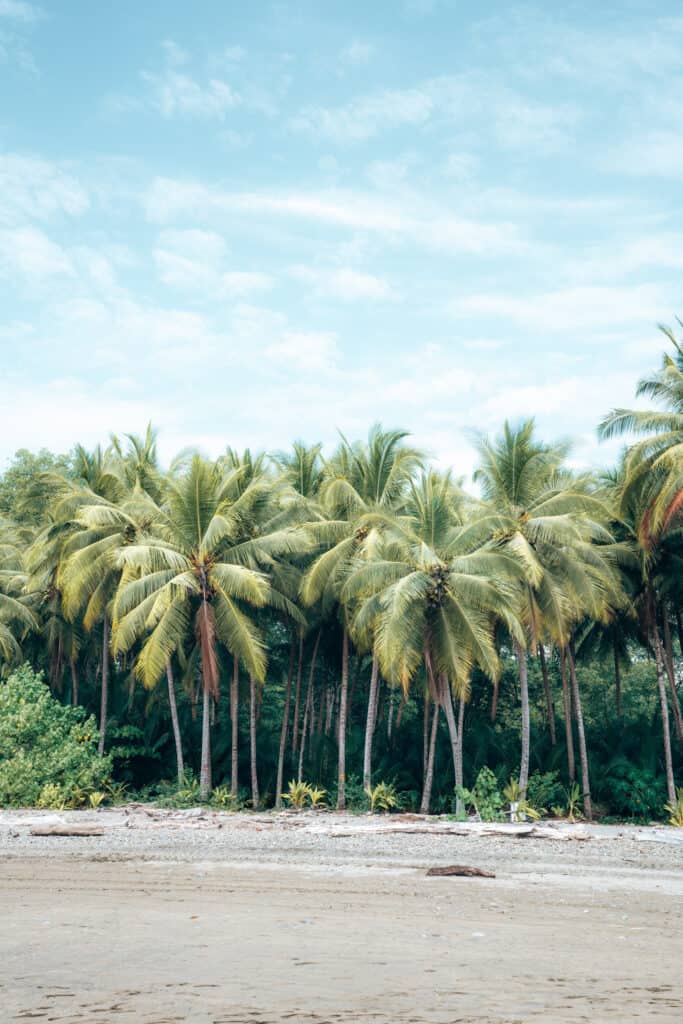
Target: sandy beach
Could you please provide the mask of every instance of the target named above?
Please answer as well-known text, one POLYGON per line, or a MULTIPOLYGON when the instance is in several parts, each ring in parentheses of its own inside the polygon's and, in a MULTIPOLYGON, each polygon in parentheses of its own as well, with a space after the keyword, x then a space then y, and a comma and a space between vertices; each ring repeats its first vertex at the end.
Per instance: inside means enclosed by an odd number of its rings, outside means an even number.
POLYGON ((332 814, 242 815, 149 811, 139 807, 95 813, 1 812, 0 1002, 3 1021, 169 1024, 180 1020, 202 1024, 273 1024, 277 1022, 476 1022, 681 1021, 683 1014, 680 968, 683 951, 683 844, 675 830, 595 827, 493 830, 416 817, 383 819, 332 814), (428 867, 466 864, 495 872, 496 878, 432 878, 428 867), (30 835, 32 829, 60 827, 75 822, 103 829, 103 835, 68 837, 30 835))

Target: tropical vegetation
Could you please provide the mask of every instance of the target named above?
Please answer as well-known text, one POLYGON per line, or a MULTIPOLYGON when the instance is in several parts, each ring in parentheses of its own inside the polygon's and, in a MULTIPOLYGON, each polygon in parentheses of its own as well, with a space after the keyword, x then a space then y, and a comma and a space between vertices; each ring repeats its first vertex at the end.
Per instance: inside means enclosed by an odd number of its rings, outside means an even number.
POLYGON ((624 451, 615 469, 597 474, 573 469, 569 443, 542 441, 532 420, 504 424, 497 436, 472 435, 478 459, 472 487, 432 464, 403 431, 373 426, 365 440, 340 439, 335 451, 297 441, 289 451, 265 453, 228 449, 214 461, 187 450, 162 467, 154 430, 117 437, 90 452, 80 445, 66 455, 19 450, 0 480, 0 804, 97 805, 125 785, 127 792, 182 803, 211 800, 218 807, 358 807, 537 818, 540 813, 679 821, 683 767, 683 584, 683 348, 669 329, 661 367, 636 387, 653 409, 615 409, 599 425, 601 438, 625 437, 624 451))

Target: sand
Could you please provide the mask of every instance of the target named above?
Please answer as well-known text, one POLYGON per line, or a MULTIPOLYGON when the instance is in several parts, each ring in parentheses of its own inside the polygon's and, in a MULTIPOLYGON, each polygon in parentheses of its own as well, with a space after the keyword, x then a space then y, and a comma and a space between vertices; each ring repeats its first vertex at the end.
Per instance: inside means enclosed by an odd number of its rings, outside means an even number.
POLYGON ((468 1022, 683 1021, 683 837, 668 829, 546 829, 537 835, 495 835, 475 825, 466 831, 452 823, 396 818, 390 821, 338 815, 167 815, 137 808, 93 814, 0 813, 0 1020, 157 1024, 185 1021, 201 1024, 272 1024, 276 1022, 468 1022), (30 837, 31 826, 72 820, 106 826, 103 837, 30 837), (427 878, 428 866, 462 863, 495 871, 496 878, 427 878))

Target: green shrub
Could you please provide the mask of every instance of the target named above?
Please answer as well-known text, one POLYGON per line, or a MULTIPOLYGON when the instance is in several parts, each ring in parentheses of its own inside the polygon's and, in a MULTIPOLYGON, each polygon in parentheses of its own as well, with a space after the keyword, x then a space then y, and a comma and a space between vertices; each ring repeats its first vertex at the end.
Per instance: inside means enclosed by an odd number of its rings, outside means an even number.
POLYGON ((85 716, 83 709, 61 705, 51 694, 42 677, 26 665, 14 672, 0 684, 0 807, 42 806, 57 808, 88 803, 90 793, 102 790, 111 770, 111 759, 97 756, 98 735, 94 718, 85 716))
POLYGON ((528 803, 535 808, 547 808, 561 803, 564 798, 565 791, 561 781, 559 771, 536 771, 529 777, 526 794, 528 803))
POLYGON ((380 782, 373 787, 366 788, 365 793, 370 803, 370 811, 374 814, 376 810, 387 811, 393 810, 398 808, 400 804, 399 798, 393 785, 384 782, 380 782))
POLYGON ((473 788, 469 790, 464 787, 456 787, 456 794, 467 806, 472 808, 482 821, 495 821, 500 820, 504 817, 503 812, 504 800, 499 790, 496 776, 488 767, 484 766, 480 769, 473 788))
POLYGON ((623 818, 646 820, 661 816, 666 797, 663 781, 647 768, 640 768, 623 759, 619 759, 606 771, 599 788, 599 796, 601 801, 607 804, 612 813, 623 818))

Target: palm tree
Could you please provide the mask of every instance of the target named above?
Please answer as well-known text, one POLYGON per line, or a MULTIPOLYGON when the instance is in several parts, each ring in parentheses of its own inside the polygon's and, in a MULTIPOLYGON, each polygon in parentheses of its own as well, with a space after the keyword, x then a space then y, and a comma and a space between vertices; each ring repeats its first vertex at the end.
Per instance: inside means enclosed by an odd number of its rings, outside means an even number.
POLYGON ((21 644, 28 631, 40 629, 39 620, 31 606, 33 597, 25 592, 28 577, 25 565, 25 554, 31 539, 32 531, 18 526, 6 519, 0 519, 0 659, 9 665, 20 663, 22 653, 21 644))
POLYGON ((298 543, 291 532, 283 531, 253 537, 253 523, 268 500, 267 488, 257 479, 242 490, 239 484, 241 468, 229 472, 196 456, 184 474, 167 482, 165 505, 153 526, 153 537, 121 549, 119 561, 126 575, 115 602, 115 650, 128 650, 138 638, 148 633, 137 663, 137 674, 149 686, 162 676, 168 660, 177 651, 197 643, 203 690, 202 743, 200 787, 203 797, 211 790, 210 701, 219 695, 219 649, 224 648, 259 684, 265 680, 266 654, 261 634, 244 608, 261 608, 268 602, 291 611, 288 600, 274 591, 264 573, 257 568, 298 543))
MULTIPOLYGON (((516 636, 521 632, 511 612, 516 591, 519 569, 514 556, 497 543, 481 544, 482 522, 467 519, 464 498, 448 476, 429 472, 413 485, 403 516, 377 536, 371 529, 364 545, 355 555, 342 596, 350 604, 360 604, 353 623, 356 630, 373 632, 375 653, 384 677, 406 690, 423 664, 437 720, 439 707, 444 709, 451 741, 456 786, 462 786, 462 738, 455 719, 451 693, 464 700, 468 695, 472 670, 476 664, 492 679, 498 676, 499 662, 494 633, 496 620, 501 619, 516 636)), ((428 810, 436 726, 433 722, 422 806, 428 810)))
MULTIPOLYGON (((351 443, 342 436, 342 442, 333 459, 326 465, 324 481, 320 488, 320 516, 317 521, 308 524, 307 529, 315 544, 323 549, 304 577, 301 593, 304 604, 308 606, 320 601, 323 615, 329 615, 335 608, 342 624, 342 657, 339 712, 338 783, 337 808, 344 809, 346 805, 346 738, 348 703, 349 624, 340 596, 347 568, 367 535, 370 523, 388 522, 399 512, 406 496, 411 475, 423 458, 422 453, 406 445, 407 432, 400 430, 384 431, 378 423, 370 429, 367 444, 351 443)), ((373 701, 369 701, 366 722, 366 743, 370 743, 374 724, 373 701)))
POLYGON ((566 443, 545 444, 534 439, 534 420, 527 420, 515 428, 506 422, 501 436, 492 441, 480 434, 474 439, 481 461, 474 475, 490 505, 496 526, 494 535, 524 565, 526 578, 519 591, 518 613, 528 639, 513 638, 513 647, 519 670, 522 725, 522 737, 519 788, 525 795, 528 782, 530 751, 530 716, 526 648, 536 652, 545 635, 563 648, 568 643, 567 624, 576 620, 577 608, 571 605, 572 586, 579 589, 585 580, 572 556, 575 545, 588 545, 597 540, 607 543, 613 539, 602 524, 608 515, 604 505, 590 490, 590 482, 584 478, 575 478, 563 468, 569 448, 566 443))

